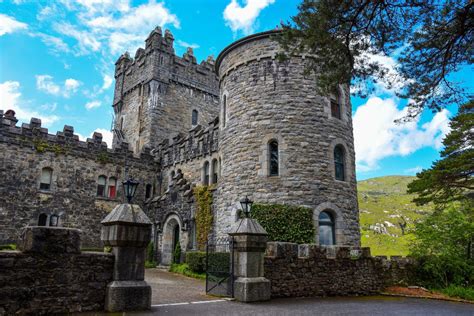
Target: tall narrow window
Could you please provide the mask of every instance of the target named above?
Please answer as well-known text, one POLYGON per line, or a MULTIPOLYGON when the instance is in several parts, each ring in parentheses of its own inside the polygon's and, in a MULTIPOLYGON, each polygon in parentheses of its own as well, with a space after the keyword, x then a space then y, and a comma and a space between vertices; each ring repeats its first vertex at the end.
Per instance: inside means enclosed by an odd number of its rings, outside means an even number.
POLYGON ((47 167, 46 167, 42 169, 42 170, 40 182, 40 189, 43 190, 49 190, 51 189, 52 173, 53 170, 51 168, 47 167))
POLYGON ((337 145, 334 149, 334 158, 335 174, 335 178, 338 180, 344 181, 345 179, 345 158, 344 149, 341 145, 337 145))
POLYGON ((46 214, 42 213, 39 215, 38 222, 38 226, 46 226, 47 224, 47 218, 48 216, 46 214))
POLYGON ((328 212, 324 211, 320 213, 319 218, 319 242, 321 246, 327 246, 334 245, 335 243, 335 230, 334 219, 332 215, 328 212))
POLYGON ((147 184, 146 186, 145 195, 145 199, 149 199, 151 197, 152 193, 152 186, 151 184, 147 184))
POLYGON ((338 88, 333 95, 332 95, 330 100, 331 108, 331 115, 336 118, 341 119, 341 98, 340 93, 338 88))
POLYGON ((105 195, 106 183, 106 177, 104 176, 100 176, 98 177, 97 192, 97 196, 102 197, 106 196, 105 195))
POLYGON ((198 112, 197 110, 193 110, 192 113, 192 125, 197 125, 198 123, 198 112))
POLYGON ((212 162, 212 168, 213 172, 212 179, 212 183, 217 183, 218 177, 218 160, 216 159, 215 158, 212 162))
POLYGON ((114 199, 116 196, 116 189, 117 181, 115 177, 111 177, 110 179, 109 177, 108 192, 108 196, 109 198, 114 199))
POLYGON ((118 129, 122 130, 123 128, 123 116, 120 120, 120 128, 118 129))
POLYGON ((227 101, 227 97, 225 94, 223 97, 223 104, 222 121, 222 126, 225 127, 226 125, 226 119, 227 115, 226 113, 227 101))
POLYGON ((278 142, 275 140, 271 140, 268 145, 269 157, 269 175, 272 176, 278 176, 279 174, 279 161, 278 142))
POLYGON ((205 185, 209 185, 209 162, 206 161, 203 167, 203 184, 205 185))

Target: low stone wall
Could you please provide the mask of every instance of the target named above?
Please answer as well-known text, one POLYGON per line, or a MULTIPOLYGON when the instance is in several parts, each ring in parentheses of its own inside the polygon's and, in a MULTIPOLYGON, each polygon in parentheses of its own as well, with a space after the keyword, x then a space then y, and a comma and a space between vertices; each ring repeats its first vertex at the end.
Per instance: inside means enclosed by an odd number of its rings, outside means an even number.
POLYGON ((105 253, 80 251, 80 231, 75 229, 44 227, 29 227, 25 231, 23 241, 21 245, 22 251, 0 251, 0 315, 40 315, 86 311, 100 311, 104 309, 106 289, 107 284, 113 280, 114 255, 105 253))
POLYGON ((325 248, 315 245, 274 242, 268 242, 264 265, 265 277, 271 281, 272 297, 294 297, 367 295, 379 293, 388 285, 409 283, 413 278, 415 263, 411 258, 393 257, 389 260, 385 257, 370 257, 370 248, 336 247, 325 248))

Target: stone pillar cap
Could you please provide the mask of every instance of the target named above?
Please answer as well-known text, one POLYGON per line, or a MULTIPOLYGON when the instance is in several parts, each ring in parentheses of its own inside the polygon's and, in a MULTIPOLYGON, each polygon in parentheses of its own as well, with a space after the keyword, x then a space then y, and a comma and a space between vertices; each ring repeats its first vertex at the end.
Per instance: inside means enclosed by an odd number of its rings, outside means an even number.
POLYGON ((118 224, 122 224, 130 226, 147 226, 153 224, 140 207, 139 205, 127 204, 120 204, 115 207, 101 222, 102 225, 107 226, 118 224))
POLYGON ((238 235, 268 235, 268 234, 264 228, 254 219, 250 218, 243 218, 238 221, 234 224, 230 230, 229 235, 233 236, 238 235))

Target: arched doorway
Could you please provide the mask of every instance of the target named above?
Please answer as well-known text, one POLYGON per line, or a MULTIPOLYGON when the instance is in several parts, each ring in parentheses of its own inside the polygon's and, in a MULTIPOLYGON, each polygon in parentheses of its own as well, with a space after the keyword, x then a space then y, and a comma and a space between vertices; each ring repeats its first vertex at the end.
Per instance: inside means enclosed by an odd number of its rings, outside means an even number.
POLYGON ((174 214, 167 218, 163 227, 162 243, 161 256, 161 265, 169 265, 172 263, 173 253, 177 243, 181 243, 181 236, 180 232, 182 225, 180 218, 174 214))

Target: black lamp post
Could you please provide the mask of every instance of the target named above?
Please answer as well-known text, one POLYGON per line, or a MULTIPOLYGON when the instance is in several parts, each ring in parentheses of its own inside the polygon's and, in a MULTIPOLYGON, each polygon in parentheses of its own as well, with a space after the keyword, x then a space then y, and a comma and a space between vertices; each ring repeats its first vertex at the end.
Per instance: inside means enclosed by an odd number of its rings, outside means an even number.
POLYGON ((253 201, 251 201, 246 195, 246 197, 240 200, 241 207, 243 212, 244 212, 245 218, 249 218, 253 201))
POLYGON ((124 195, 126 198, 128 202, 130 205, 133 198, 135 195, 139 182, 134 180, 133 178, 129 178, 125 181, 121 183, 123 184, 124 195))

